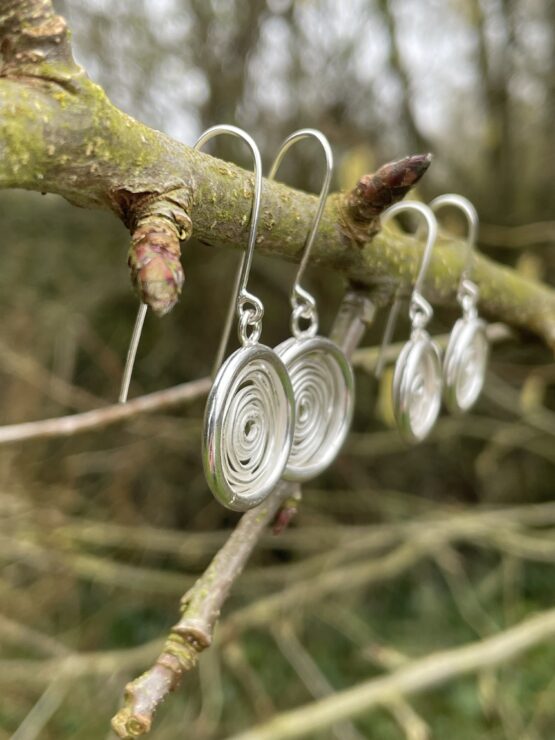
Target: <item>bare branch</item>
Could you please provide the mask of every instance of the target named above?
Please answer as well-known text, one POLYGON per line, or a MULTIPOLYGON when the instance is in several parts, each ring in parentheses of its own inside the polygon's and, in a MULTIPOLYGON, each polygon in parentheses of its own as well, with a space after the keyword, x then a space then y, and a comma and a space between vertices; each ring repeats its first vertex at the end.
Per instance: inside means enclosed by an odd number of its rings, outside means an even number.
POLYGON ((203 378, 132 399, 125 404, 115 404, 83 413, 37 421, 0 427, 0 445, 18 442, 56 437, 65 437, 100 429, 135 417, 142 414, 160 411, 193 401, 206 395, 209 391, 211 382, 209 378, 203 378))
POLYGON ((155 710, 166 695, 177 687, 184 673, 196 666, 200 652, 211 644, 214 626, 233 583, 240 574, 260 535, 274 516, 285 497, 290 494, 290 485, 280 483, 270 497, 260 505, 245 514, 225 544, 216 555, 203 575, 183 597, 181 605, 182 617, 173 628, 154 666, 126 687, 125 705, 113 719, 112 726, 120 738, 136 737, 149 731, 155 710))

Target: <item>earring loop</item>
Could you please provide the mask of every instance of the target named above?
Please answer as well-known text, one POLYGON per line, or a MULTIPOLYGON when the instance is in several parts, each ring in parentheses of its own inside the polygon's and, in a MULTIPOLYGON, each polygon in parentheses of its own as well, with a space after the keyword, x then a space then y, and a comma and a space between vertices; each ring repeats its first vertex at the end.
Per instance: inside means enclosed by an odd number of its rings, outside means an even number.
MULTIPOLYGON (((409 442, 418 442, 423 440, 431 430, 437 418, 441 403, 441 363, 439 350, 426 331, 426 327, 433 315, 432 307, 422 294, 422 288, 437 236, 437 220, 429 207, 416 201, 405 201, 392 206, 382 214, 382 225, 401 212, 416 211, 425 221, 427 228, 426 243, 421 262, 410 300, 409 316, 412 324, 410 340, 403 348, 395 365, 393 384, 393 405, 395 418, 401 435, 409 442)), ((376 369, 376 376, 380 376, 383 368, 385 351, 391 340, 401 301, 401 297, 398 292, 388 318, 376 369)))
POLYGON ((327 138, 316 129, 300 129, 286 138, 279 150, 269 172, 268 179, 273 179, 285 155, 294 144, 308 138, 317 139, 324 151, 326 168, 317 206, 290 294, 292 337, 274 349, 284 362, 293 386, 295 401, 295 426, 292 448, 282 477, 292 481, 304 481, 317 475, 330 465, 342 445, 350 427, 354 404, 354 375, 350 364, 342 350, 328 338, 318 336, 318 312, 315 298, 301 284, 324 210, 333 171, 333 155, 327 138), (301 320, 308 322, 307 328, 301 328, 301 320))
POLYGON ((466 239, 466 255, 457 293, 457 299, 462 309, 463 315, 455 324, 450 336, 443 363, 444 399, 449 410, 453 413, 461 413, 470 409, 479 397, 484 384, 489 350, 485 322, 478 317, 477 304, 479 296, 478 286, 471 280, 472 265, 478 229, 478 215, 474 206, 469 200, 459 194, 445 194, 434 199, 430 204, 430 208, 435 212, 446 206, 456 207, 465 214, 468 224, 468 231, 466 239))
POLYGON ((254 161, 254 191, 248 244, 240 265, 234 295, 216 361, 216 375, 207 402, 204 419, 203 446, 203 463, 207 483, 218 500, 228 508, 244 511, 262 502, 281 478, 291 449, 294 427, 294 402, 293 389, 285 365, 274 351, 258 342, 262 329, 263 303, 246 289, 255 247, 260 207, 262 184, 262 169, 259 151, 253 139, 243 130, 231 125, 218 125, 205 131, 194 145, 197 149, 216 135, 229 134, 240 138, 250 147, 254 161), (242 346, 222 363, 234 312, 237 316, 239 338, 242 346))

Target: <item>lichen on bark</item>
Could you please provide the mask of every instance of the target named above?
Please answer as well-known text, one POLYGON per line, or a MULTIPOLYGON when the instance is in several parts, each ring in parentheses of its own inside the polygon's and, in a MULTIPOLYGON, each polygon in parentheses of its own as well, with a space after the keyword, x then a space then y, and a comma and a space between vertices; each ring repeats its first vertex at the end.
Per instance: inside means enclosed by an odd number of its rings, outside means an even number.
MULTIPOLYGON (((167 312, 178 298, 183 282, 178 243, 193 231, 198 239, 214 247, 245 247, 252 199, 252 174, 192 149, 144 125, 119 110, 73 60, 65 21, 55 14, 49 0, 5 0, 0 6, 0 188, 14 187, 56 193, 81 207, 111 209, 131 230, 130 262, 133 280, 142 298, 160 314, 167 312), (141 216, 148 203, 148 216, 141 216)), ((375 174, 362 176, 351 192, 330 195, 313 250, 312 263, 332 268, 360 286, 382 284, 387 300, 397 283, 414 279, 422 246, 393 227, 379 231, 379 214, 390 204, 403 197, 424 173, 429 162, 427 155, 418 155, 385 165, 375 174)), ((555 293, 550 289, 478 255, 474 275, 481 292, 481 308, 486 314, 537 333, 551 346, 555 345, 555 293)), ((317 199, 276 182, 265 181, 257 248, 261 253, 298 261, 317 199)), ((433 255, 427 289, 432 301, 453 302, 462 265, 463 244, 440 239, 433 255)))

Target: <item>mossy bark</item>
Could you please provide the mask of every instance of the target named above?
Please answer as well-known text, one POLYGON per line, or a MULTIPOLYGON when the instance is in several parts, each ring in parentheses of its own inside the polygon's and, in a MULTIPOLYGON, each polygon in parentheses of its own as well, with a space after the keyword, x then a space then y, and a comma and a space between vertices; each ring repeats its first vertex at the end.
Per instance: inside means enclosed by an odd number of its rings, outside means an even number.
MULTIPOLYGON (((65 21, 55 14, 48 0, 4 0, 0 5, 0 48, 3 54, 0 75, 0 188, 22 188, 59 194, 79 206, 112 210, 133 233, 130 266, 142 298, 160 314, 172 308, 184 281, 179 260, 180 242, 193 232, 202 242, 217 247, 245 248, 254 185, 252 174, 196 151, 134 120, 113 106, 101 88, 92 82, 72 59, 65 21)), ((379 212, 406 192, 427 168, 411 169, 417 157, 381 169, 379 176, 363 176, 351 193, 330 195, 313 250, 312 262, 336 270, 359 286, 383 284, 385 302, 398 282, 414 279, 421 254, 421 244, 391 227, 377 233, 379 212), (413 174, 405 187, 395 188, 405 173, 413 174)), ((476 260, 474 277, 480 288, 480 308, 488 315, 536 333, 550 345, 555 347, 555 291, 480 256, 476 260)), ((274 182, 265 181, 257 249, 262 253, 294 261, 299 259, 316 203, 315 197, 274 182)), ((429 275, 428 296, 437 303, 454 301, 465 249, 461 243, 440 240, 434 252, 429 275)))

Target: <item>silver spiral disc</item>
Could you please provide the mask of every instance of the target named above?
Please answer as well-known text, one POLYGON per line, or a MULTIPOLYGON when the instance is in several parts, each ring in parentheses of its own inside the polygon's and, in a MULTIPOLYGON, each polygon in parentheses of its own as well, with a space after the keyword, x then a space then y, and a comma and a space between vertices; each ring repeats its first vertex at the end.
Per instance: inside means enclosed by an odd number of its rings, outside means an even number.
POLYGON ((485 323, 479 319, 473 318, 461 318, 456 322, 450 337, 444 360, 443 374, 444 378, 444 396, 447 407, 453 413, 464 412, 470 409, 479 397, 484 383, 489 351, 489 344, 487 339, 485 323))
POLYGON ((330 465, 342 445, 349 430, 354 406, 354 376, 349 362, 338 346, 328 339, 317 336, 316 337, 288 339, 276 348, 276 352, 284 362, 292 383, 295 401, 295 427, 291 451, 283 477, 292 481, 304 481, 317 475, 330 465))
POLYGON ((285 366, 276 353, 266 346, 256 344, 245 346, 235 351, 220 368, 209 395, 204 418, 203 460, 206 479, 213 494, 228 508, 244 511, 262 502, 281 478, 291 449, 294 427, 294 409, 293 390, 285 366))
POLYGON ((399 356, 395 367, 393 383, 393 398, 395 418, 401 435, 409 442, 419 442, 427 436, 436 421, 440 409, 442 380, 441 363, 439 351, 426 332, 422 330, 407 343, 399 356))

